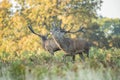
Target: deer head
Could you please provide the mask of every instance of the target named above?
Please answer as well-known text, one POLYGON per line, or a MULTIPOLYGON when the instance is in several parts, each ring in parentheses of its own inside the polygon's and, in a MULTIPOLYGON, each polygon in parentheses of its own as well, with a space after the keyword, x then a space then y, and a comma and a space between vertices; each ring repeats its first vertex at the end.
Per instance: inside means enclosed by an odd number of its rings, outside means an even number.
POLYGON ((66 24, 62 29, 61 27, 61 23, 60 26, 56 26, 56 24, 54 23, 52 23, 52 30, 50 30, 50 34, 54 34, 55 36, 59 36, 60 38, 66 34, 67 33, 71 33, 84 32, 84 30, 83 32, 84 27, 80 27, 79 29, 75 31, 70 31, 74 28, 72 26, 69 30, 65 30, 65 28, 66 24))
POLYGON ((30 23, 28 26, 28 27, 32 33, 40 37, 43 41, 47 40, 47 38, 49 34, 43 35, 36 33, 33 29, 30 23))
POLYGON ((43 48, 47 51, 53 55, 55 54, 53 53, 57 51, 61 49, 57 46, 52 38, 46 38, 48 37, 48 33, 47 35, 43 35, 36 33, 33 29, 31 25, 28 25, 28 29, 29 28, 31 32, 38 36, 42 39, 42 42, 41 43, 43 48))

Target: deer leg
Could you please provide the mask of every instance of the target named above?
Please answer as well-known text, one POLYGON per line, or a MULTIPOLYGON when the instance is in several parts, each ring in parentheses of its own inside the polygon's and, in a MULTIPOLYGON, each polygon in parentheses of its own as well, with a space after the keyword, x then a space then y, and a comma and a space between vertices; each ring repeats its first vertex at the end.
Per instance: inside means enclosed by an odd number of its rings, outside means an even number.
POLYGON ((89 52, 87 52, 87 56, 89 59, 89 52))
POLYGON ((82 53, 83 52, 79 53, 79 55, 82 60, 83 61, 84 61, 84 57, 82 53))
POLYGON ((89 50, 86 50, 85 53, 86 53, 88 58, 89 58, 89 50))
POLYGON ((63 62, 66 62, 66 54, 64 54, 63 57, 63 62))
POLYGON ((72 63, 76 62, 75 61, 75 55, 72 55, 72 63))
MULTIPOLYGON (((64 54, 63 59, 63 61, 67 62, 66 61, 66 57, 69 56, 73 56, 70 54, 64 54)), ((73 58, 74 60, 74 57, 73 58)))
POLYGON ((73 55, 72 58, 73 61, 75 61, 75 55, 73 55))
POLYGON ((54 52, 49 50, 47 51, 53 56, 54 56, 54 52))
POLYGON ((89 59, 89 50, 87 50, 87 56, 89 59))
POLYGON ((51 53, 54 57, 54 52, 52 52, 51 53))

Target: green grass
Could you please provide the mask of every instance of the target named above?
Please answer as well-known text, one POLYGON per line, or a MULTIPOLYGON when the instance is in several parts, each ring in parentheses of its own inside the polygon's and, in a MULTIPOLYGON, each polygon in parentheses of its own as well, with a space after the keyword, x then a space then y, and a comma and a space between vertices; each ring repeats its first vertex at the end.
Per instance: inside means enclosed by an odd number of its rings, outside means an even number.
POLYGON ((120 71, 120 49, 114 49, 106 50, 94 48, 91 48, 90 53, 90 59, 86 58, 85 62, 82 62, 78 55, 76 60, 73 64, 70 57, 67 57, 67 61, 65 62, 62 61, 63 52, 56 52, 55 56, 51 56, 50 54, 46 52, 42 52, 39 54, 29 52, 25 52, 22 54, 18 56, 12 55, 7 54, 9 53, 5 53, 1 56, 0 57, 0 80, 118 80, 120 79, 119 75, 120 71))

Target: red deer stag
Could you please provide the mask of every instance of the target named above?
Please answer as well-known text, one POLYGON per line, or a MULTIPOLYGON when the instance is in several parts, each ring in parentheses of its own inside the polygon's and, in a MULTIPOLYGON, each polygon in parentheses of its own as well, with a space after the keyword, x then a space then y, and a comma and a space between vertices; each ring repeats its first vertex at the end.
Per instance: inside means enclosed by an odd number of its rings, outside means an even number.
POLYGON ((88 42, 83 39, 75 38, 77 39, 67 38, 64 36, 66 33, 73 33, 77 32, 82 31, 83 27, 82 27, 78 30, 74 32, 69 31, 71 30, 65 31, 67 30, 60 28, 62 27, 56 27, 56 25, 54 24, 52 24, 52 28, 53 27, 51 31, 50 30, 50 35, 51 33, 52 37, 57 45, 58 45, 59 48, 63 50, 66 54, 63 56, 63 61, 66 57, 67 56, 72 56, 72 60, 75 61, 75 55, 78 54, 79 54, 82 60, 84 60, 83 53, 82 55, 83 52, 87 54, 87 57, 89 57, 89 51, 90 45, 89 47, 89 42, 88 42))
POLYGON ((53 53, 57 51, 61 49, 56 45, 56 44, 52 38, 49 38, 48 40, 47 35, 42 35, 35 32, 34 31, 31 25, 28 25, 28 27, 32 33, 33 33, 38 36, 42 39, 42 47, 46 50, 53 55, 55 54, 53 53))

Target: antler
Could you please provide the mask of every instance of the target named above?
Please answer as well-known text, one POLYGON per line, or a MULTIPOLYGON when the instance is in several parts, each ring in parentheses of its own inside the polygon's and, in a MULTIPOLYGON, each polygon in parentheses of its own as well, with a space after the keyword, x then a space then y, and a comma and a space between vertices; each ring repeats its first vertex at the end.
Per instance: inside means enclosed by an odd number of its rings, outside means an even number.
POLYGON ((57 29, 61 29, 59 30, 65 33, 71 33, 84 32, 84 30, 83 32, 84 27, 82 27, 83 23, 81 26, 77 31, 70 31, 73 29, 73 25, 67 32, 65 29, 67 25, 66 23, 63 27, 64 28, 61 27, 62 21, 62 20, 59 21, 59 25, 57 24, 55 23, 57 22, 52 22, 52 29, 56 30, 57 29))
POLYGON ((62 31, 66 33, 73 33, 82 32, 80 31, 84 32, 83 29, 85 28, 83 26, 81 27, 76 31, 72 31, 70 30, 74 27, 72 26, 67 32, 64 28, 62 31))
POLYGON ((42 35, 35 32, 34 31, 30 23, 28 26, 28 27, 32 33, 33 33, 41 37, 42 35))

